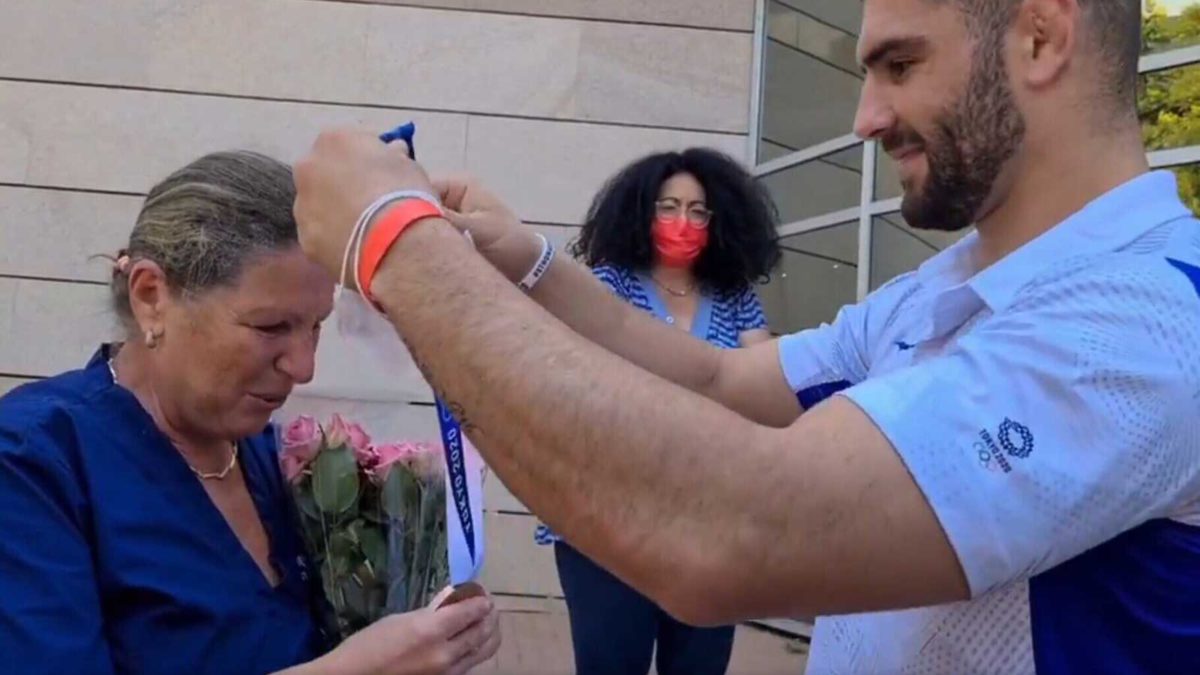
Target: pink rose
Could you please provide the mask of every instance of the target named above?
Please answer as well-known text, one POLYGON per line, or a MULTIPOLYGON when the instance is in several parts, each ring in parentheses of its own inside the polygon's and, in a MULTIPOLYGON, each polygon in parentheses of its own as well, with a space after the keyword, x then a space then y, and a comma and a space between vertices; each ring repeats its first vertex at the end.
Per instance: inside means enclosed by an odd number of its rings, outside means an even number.
POLYGON ((283 454, 280 458, 281 469, 287 481, 293 484, 299 481, 303 475, 308 463, 301 460, 297 457, 293 455, 283 454))
POLYGON ((392 466, 399 464, 405 466, 410 466, 413 460, 415 449, 411 443, 383 444, 374 448, 378 461, 370 471, 377 482, 381 484, 386 481, 389 472, 392 466))
POLYGON ((282 447, 280 451, 281 468, 288 482, 294 482, 298 480, 304 471, 317 455, 321 446, 321 435, 319 427, 314 419, 308 416, 300 416, 285 428, 281 436, 282 447))
POLYGON ((358 424, 346 422, 340 415, 334 413, 328 433, 327 441, 331 448, 349 445, 354 452, 360 464, 364 464, 371 447, 371 439, 358 424))
POLYGON ((320 429, 314 418, 303 414, 286 427, 282 435, 282 441, 285 449, 301 446, 312 447, 319 447, 321 439, 320 429))
POLYGON ((374 446, 368 446, 364 448, 353 447, 354 455, 359 466, 364 469, 369 469, 377 465, 379 461, 379 457, 374 446))
POLYGON ((422 480, 428 483, 437 480, 441 480, 443 476, 444 464, 442 448, 427 442, 421 442, 413 445, 414 451, 409 465, 417 476, 422 480))
POLYGON ((380 459, 380 455, 374 446, 361 450, 353 450, 358 466, 369 474, 379 465, 380 459))

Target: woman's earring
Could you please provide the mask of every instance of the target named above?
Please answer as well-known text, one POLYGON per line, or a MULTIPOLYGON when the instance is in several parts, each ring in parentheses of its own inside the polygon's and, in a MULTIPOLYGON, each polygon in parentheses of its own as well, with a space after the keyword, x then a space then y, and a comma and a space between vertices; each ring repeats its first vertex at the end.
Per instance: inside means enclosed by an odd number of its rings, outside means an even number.
POLYGON ((151 330, 147 330, 145 334, 145 344, 147 348, 153 350, 158 346, 158 343, 161 333, 151 330))

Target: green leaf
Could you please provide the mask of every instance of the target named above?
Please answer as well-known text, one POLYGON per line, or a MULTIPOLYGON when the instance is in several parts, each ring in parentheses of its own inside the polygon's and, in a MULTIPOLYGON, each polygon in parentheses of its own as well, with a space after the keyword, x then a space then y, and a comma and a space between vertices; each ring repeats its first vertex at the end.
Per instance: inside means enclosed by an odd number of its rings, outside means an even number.
POLYGON ((364 521, 360 518, 356 518, 345 527, 345 531, 351 540, 357 545, 362 541, 360 535, 364 525, 364 521))
POLYGON ((353 563, 352 559, 348 556, 331 556, 329 560, 329 566, 332 567, 332 572, 335 578, 339 580, 351 574, 353 563))
POLYGON ((323 562, 324 558, 324 531, 320 522, 315 520, 304 518, 303 531, 306 543, 306 547, 317 562, 323 562))
POLYGON ((350 532, 344 530, 333 533, 329 538, 328 552, 332 559, 352 559, 357 552, 359 547, 350 532))
POLYGON ((381 583, 374 572, 365 561, 357 566, 353 574, 363 588, 369 591, 373 587, 381 585, 381 583))
POLYGON ((381 500, 383 493, 382 487, 369 479, 361 483, 360 496, 358 512, 359 517, 370 523, 378 525, 386 522, 386 515, 384 514, 381 500))
POLYGON ((311 490, 298 490, 296 493, 296 501, 301 514, 306 518, 320 522, 321 520, 321 515, 313 496, 311 490))
POLYGON ((339 592, 337 592, 336 583, 332 575, 328 574, 323 574, 321 578, 323 588, 325 596, 336 613, 340 614, 344 603, 339 592))
POLYGON ((359 535, 362 551, 372 567, 377 577, 381 577, 386 573, 387 555, 386 539, 378 527, 368 526, 361 529, 359 535))
POLYGON ((347 448, 322 451, 313 463, 313 500, 322 513, 335 516, 347 512, 354 506, 360 489, 357 465, 353 455, 347 448))
POLYGON ((367 621, 371 615, 371 610, 368 604, 367 593, 360 581, 353 576, 348 576, 341 581, 341 589, 345 602, 346 609, 353 613, 356 619, 367 621))
POLYGON ((381 584, 377 584, 367 589, 367 599, 369 606, 373 610, 369 620, 373 623, 379 619, 384 615, 386 608, 386 588, 381 584))
POLYGON ((414 478, 409 472, 400 467, 394 467, 389 472, 386 480, 382 488, 381 501, 385 513, 392 518, 399 519, 415 515, 409 513, 410 505, 419 493, 419 487, 414 478))

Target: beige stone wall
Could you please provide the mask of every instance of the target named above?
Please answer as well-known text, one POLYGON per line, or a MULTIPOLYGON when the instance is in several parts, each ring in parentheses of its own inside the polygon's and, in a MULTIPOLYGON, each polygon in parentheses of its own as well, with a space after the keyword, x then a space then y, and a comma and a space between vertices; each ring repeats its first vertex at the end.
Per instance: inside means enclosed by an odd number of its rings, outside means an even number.
MULTIPOLYGON (((125 242, 143 192, 168 172, 207 151, 245 146, 291 160, 305 149, 318 129, 328 124, 363 123, 382 130, 409 119, 417 121, 419 156, 432 171, 474 171, 559 244, 567 242, 601 180, 629 160, 652 150, 701 144, 744 157, 749 117, 753 0, 437 0, 356 2, 329 0, 5 0, 0 3, 0 393, 21 382, 80 366, 99 342, 115 337, 104 284, 108 267, 87 257, 115 251, 125 242)), ((558 595, 552 557, 531 544, 533 521, 494 478, 488 480, 489 586, 500 592, 521 595, 558 595)), ((424 395, 403 408, 416 434, 431 436, 437 429, 424 395)))

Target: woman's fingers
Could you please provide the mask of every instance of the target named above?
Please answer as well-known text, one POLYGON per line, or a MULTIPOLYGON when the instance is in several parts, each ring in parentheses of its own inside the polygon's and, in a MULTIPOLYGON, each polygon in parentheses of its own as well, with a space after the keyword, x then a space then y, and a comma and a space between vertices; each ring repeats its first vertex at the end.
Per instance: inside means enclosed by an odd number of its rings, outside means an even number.
POLYGON ((494 657, 501 644, 501 635, 498 627, 489 633, 484 641, 475 649, 461 657, 448 672, 448 675, 463 675, 469 672, 474 668, 488 661, 494 657))
POLYGON ((447 640, 452 644, 458 640, 463 634, 468 634, 485 621, 494 611, 491 599, 487 597, 475 597, 451 605, 430 610, 424 610, 432 613, 432 623, 438 636, 447 640))

